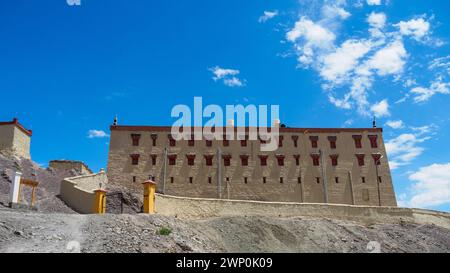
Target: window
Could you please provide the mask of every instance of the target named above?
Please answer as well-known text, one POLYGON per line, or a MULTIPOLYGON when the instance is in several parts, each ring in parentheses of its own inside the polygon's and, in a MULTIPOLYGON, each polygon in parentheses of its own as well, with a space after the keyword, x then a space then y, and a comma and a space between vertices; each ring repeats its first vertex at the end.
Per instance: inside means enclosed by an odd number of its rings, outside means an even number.
POLYGON ((156 165, 156 162, 157 156, 158 155, 154 154, 149 155, 151 156, 151 159, 152 165, 156 165))
POLYGON ((266 184, 266 177, 263 177, 263 184, 266 184))
POLYGON ((189 177, 189 183, 192 184, 193 182, 193 177, 189 177))
POLYGON ((136 180, 136 176, 133 176, 132 179, 132 180, 135 184, 136 180))
POLYGON ((246 177, 244 177, 244 183, 247 184, 248 182, 248 178, 246 177))
POLYGON ((312 148, 318 148, 318 136, 310 136, 309 139, 310 139, 312 148))
POLYGON ((331 160, 332 162, 332 166, 337 166, 338 164, 338 157, 340 156, 336 155, 330 155, 331 160))
POLYGON ((248 166, 248 160, 249 156, 247 155, 241 155, 240 158, 241 158, 241 162, 242 166, 248 166))
POLYGON ((266 155, 259 155, 260 161, 260 165, 263 166, 267 166, 267 160, 268 156, 266 155))
POLYGON ((358 165, 360 166, 364 166, 365 164, 365 155, 363 154, 356 154, 357 159, 358 161, 358 165))
POLYGON ((224 155, 222 156, 224 161, 224 166, 230 166, 231 156, 232 155, 224 155))
POLYGON ((284 162, 285 156, 283 155, 276 155, 277 160, 278 164, 278 166, 284 166, 284 162))
POLYGON ((152 144, 154 146, 156 146, 157 134, 151 134, 152 144))
POLYGON ((139 134, 131 134, 132 141, 132 145, 135 146, 139 146, 139 142, 141 135, 139 134))
POLYGON ((378 178, 378 181, 381 185, 382 181, 382 177, 380 175, 378 178))
POLYGON ((335 177, 335 183, 338 184, 339 182, 339 177, 335 177))
POLYGON ((193 134, 192 134, 190 139, 188 141, 188 146, 194 146, 195 144, 195 139, 193 134))
POLYGON ((148 179, 152 181, 155 181, 155 176, 151 175, 149 175, 148 179))
POLYGON ((176 146, 176 142, 172 135, 170 133, 168 136, 169 141, 169 145, 172 147, 176 146))
POLYGON ((292 135, 291 137, 293 141, 294 147, 298 147, 298 140, 299 136, 297 135, 292 135))
POLYGON ((212 140, 206 140, 206 145, 207 147, 211 147, 212 145, 212 140))
POLYGON ((316 183, 319 184, 320 184, 320 177, 316 177, 316 183))
POLYGON ((365 177, 361 177, 361 182, 364 184, 366 182, 365 177))
POLYGON ((169 165, 176 165, 176 161, 177 155, 175 154, 171 155, 168 155, 169 163, 169 165))
POLYGON ((355 144, 355 148, 360 149, 362 148, 362 136, 360 135, 353 135, 353 137, 355 144))
POLYGON ((328 139, 330 143, 330 148, 332 149, 336 149, 336 145, 337 137, 335 136, 329 136, 328 139))
POLYGON ((293 155, 294 158, 296 163, 296 166, 299 166, 300 164, 300 155, 293 155))
POLYGON ((373 160, 374 158, 374 163, 377 165, 381 165, 381 154, 372 154, 373 160))
POLYGON ((188 160, 188 164, 189 166, 193 166, 194 164, 196 155, 194 154, 187 154, 186 156, 188 160))
POLYGON ((376 135, 370 135, 368 136, 370 141, 371 147, 372 148, 378 148, 378 144, 377 142, 378 136, 376 135))
POLYGON ((170 177, 170 183, 174 183, 174 177, 170 177))
POLYGON ((132 165, 138 165, 139 161, 139 159, 140 155, 138 154, 133 154, 131 155, 130 156, 132 161, 132 165))
POLYGON ((227 139, 227 135, 223 135, 223 145, 224 147, 228 147, 229 145, 229 140, 227 139))
POLYGON ((241 135, 239 136, 241 147, 247 147, 247 143, 248 137, 247 135, 241 135))
POLYGON ((297 180, 298 184, 301 184, 302 182, 302 181, 301 177, 298 177, 297 180))
POLYGON ((283 147, 283 144, 284 136, 280 135, 278 138, 278 147, 283 147))
POLYGON ((319 166, 320 164, 320 154, 311 154, 311 157, 313 162, 313 166, 319 166))
POLYGON ((211 184, 212 184, 212 178, 210 177, 208 177, 208 183, 211 184))
POLYGON ((281 177, 279 178, 280 184, 283 184, 283 177, 281 177))
POLYGON ((204 155, 205 160, 206 162, 206 166, 212 166, 213 155, 204 155))

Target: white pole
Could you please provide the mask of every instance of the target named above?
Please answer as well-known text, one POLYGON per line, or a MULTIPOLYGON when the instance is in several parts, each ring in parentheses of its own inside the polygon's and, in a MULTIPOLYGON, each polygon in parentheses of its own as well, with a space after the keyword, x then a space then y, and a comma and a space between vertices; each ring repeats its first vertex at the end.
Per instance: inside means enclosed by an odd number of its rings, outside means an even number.
POLYGON ((21 172, 15 172, 14 180, 12 183, 10 190, 10 196, 11 204, 16 204, 18 203, 19 195, 20 182, 22 174, 21 172))

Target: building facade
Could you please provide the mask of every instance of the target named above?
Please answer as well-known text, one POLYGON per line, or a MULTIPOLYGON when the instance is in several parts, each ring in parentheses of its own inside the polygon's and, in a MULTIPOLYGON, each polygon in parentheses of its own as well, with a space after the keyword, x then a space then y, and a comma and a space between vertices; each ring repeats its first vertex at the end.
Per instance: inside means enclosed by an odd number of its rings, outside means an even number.
POLYGON ((49 167, 56 170, 69 171, 73 170, 80 174, 81 175, 86 175, 93 174, 93 173, 90 169, 85 163, 81 161, 67 160, 53 160, 49 162, 49 167))
POLYGON ((141 183, 150 178, 158 182, 158 191, 170 195, 189 197, 214 198, 265 201, 346 204, 382 206, 397 206, 381 128, 348 129, 288 128, 279 128, 278 149, 272 152, 262 152, 260 148, 264 140, 228 140, 227 138, 219 140, 175 140, 171 134, 171 127, 147 126, 126 126, 112 125, 107 175, 110 183, 123 185, 136 190, 142 190, 141 183))
POLYGON ((15 117, 12 121, 6 122, 0 122, 0 151, 5 151, 14 155, 22 158, 31 159, 30 151, 30 147, 32 132, 31 130, 27 130, 25 127, 20 124, 15 117))

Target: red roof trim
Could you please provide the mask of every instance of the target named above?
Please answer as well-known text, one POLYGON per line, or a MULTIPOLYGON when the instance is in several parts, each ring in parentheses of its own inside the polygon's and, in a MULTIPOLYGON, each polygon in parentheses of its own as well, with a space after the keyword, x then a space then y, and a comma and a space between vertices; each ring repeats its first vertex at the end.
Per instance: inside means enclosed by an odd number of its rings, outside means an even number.
MULTIPOLYGON (((373 133, 381 132, 384 130, 381 128, 279 128, 279 133, 334 133, 347 132, 351 132, 355 133, 356 132, 361 133, 359 132, 365 131, 373 133)), ((161 132, 170 132, 172 127, 168 126, 131 126, 114 125, 110 126, 110 131, 140 131, 161 132)), ((234 127, 235 131, 237 131, 239 127, 234 127)), ((247 132, 250 128, 246 127, 247 132)), ((258 131, 260 127, 257 126, 258 131)), ((262 128, 266 129, 265 127, 261 127, 262 128)), ((224 129, 227 127, 223 127, 224 129)))
POLYGON ((23 132, 27 135, 31 137, 32 135, 32 130, 27 130, 24 126, 20 124, 16 118, 14 118, 13 121, 7 122, 0 122, 0 126, 5 125, 15 125, 23 132))

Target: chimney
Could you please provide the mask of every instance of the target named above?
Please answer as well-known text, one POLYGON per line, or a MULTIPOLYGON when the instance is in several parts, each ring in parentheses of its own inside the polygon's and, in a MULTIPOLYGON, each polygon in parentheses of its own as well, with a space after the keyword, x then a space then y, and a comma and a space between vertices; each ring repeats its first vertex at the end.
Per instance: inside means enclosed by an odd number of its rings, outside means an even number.
POLYGON ((376 118, 374 115, 373 122, 372 126, 373 124, 373 128, 377 128, 376 122, 376 118))

